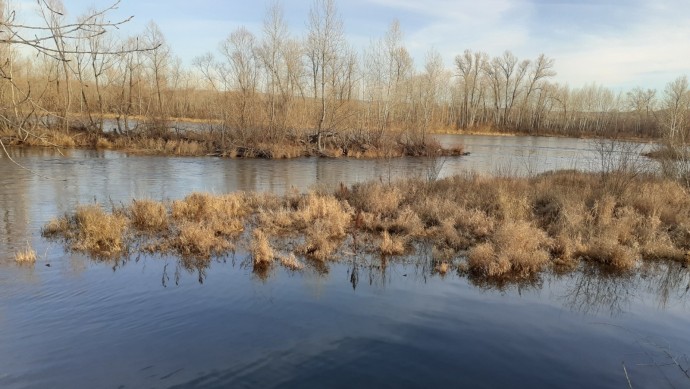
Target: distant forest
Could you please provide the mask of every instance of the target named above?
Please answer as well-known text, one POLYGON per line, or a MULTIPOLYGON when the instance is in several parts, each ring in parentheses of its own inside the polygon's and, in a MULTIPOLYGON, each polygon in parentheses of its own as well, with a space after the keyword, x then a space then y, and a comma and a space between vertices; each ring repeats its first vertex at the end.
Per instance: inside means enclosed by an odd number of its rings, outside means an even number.
POLYGON ((0 33, 0 125, 5 133, 27 134, 42 126, 68 129, 77 127, 97 133, 117 127, 122 134, 133 130, 136 124, 147 123, 149 130, 179 119, 209 124, 233 142, 276 142, 306 131, 321 146, 322 137, 350 136, 375 145, 389 133, 402 134, 409 140, 424 142, 427 133, 438 131, 485 131, 576 136, 657 138, 684 136, 689 127, 690 93, 686 76, 671 81, 663 91, 639 88, 620 93, 595 84, 575 89, 556 82, 555 60, 543 54, 534 59, 520 59, 509 51, 492 56, 479 50, 467 50, 454 58, 454 66, 446 67, 441 53, 430 49, 423 63, 415 63, 405 45, 403 28, 394 20, 385 35, 373 38, 370 47, 356 48, 346 40, 344 22, 333 0, 316 0, 306 18, 306 35, 292 34, 278 2, 267 9, 261 32, 257 35, 242 26, 219 39, 218 51, 195 58, 190 66, 184 65, 154 21, 138 36, 120 37, 115 28, 129 20, 110 22, 110 13, 120 2, 101 10, 90 10, 72 19, 60 0, 38 0, 38 11, 43 24, 24 26, 9 2, 0 2, 3 27, 0 33))

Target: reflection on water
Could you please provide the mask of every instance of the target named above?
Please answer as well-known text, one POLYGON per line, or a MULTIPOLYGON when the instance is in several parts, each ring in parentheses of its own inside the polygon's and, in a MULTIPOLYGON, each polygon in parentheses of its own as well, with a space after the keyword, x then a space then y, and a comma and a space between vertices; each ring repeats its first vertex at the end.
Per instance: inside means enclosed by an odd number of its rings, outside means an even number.
POLYGON ((40 227, 54 216, 72 210, 76 204, 94 201, 128 202, 133 198, 178 199, 196 190, 220 193, 236 190, 259 190, 280 193, 293 187, 301 191, 316 185, 331 187, 369 179, 386 180, 402 176, 425 176, 439 167, 441 176, 467 170, 490 172, 523 169, 528 172, 583 166, 597 154, 588 141, 552 138, 508 137, 445 137, 444 143, 463 142, 472 156, 445 160, 409 159, 366 161, 315 159, 276 161, 130 156, 116 152, 70 151, 63 156, 52 150, 12 150, 13 156, 26 167, 57 180, 44 180, 19 169, 3 157, 0 166, 0 388, 83 387, 435 387, 627 387, 621 361, 625 362, 633 387, 686 387, 690 381, 680 370, 689 366, 683 356, 690 352, 688 292, 690 281, 687 269, 673 263, 647 263, 637 274, 610 274, 594 267, 563 275, 555 273, 519 282, 489 283, 457 273, 439 274, 429 247, 412 257, 390 260, 364 256, 343 256, 339 262, 294 273, 276 266, 268 274, 254 274, 243 252, 210 261, 143 255, 112 261, 95 261, 40 238, 40 227), (20 267, 12 262, 12 254, 29 242, 40 256, 34 268, 20 267))

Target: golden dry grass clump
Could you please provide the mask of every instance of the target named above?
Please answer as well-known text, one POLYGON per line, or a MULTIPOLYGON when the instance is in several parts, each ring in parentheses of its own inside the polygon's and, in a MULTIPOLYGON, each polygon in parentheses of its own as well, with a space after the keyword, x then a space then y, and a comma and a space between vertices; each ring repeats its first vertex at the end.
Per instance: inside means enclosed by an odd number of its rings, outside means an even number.
MULTIPOLYGON (((67 237, 71 238, 72 244, 71 246, 73 250, 88 252, 100 256, 112 256, 121 254, 126 248, 124 241, 128 226, 128 220, 123 214, 117 213, 107 213, 98 205, 82 205, 77 207, 74 216, 68 221, 70 230, 67 237)), ((56 223, 58 225, 64 225, 65 221, 56 223)))
POLYGON ((42 235, 48 237, 52 237, 61 235, 64 236, 71 232, 71 227, 69 218, 67 216, 63 216, 58 218, 52 218, 42 229, 42 235))
POLYGON ((168 211, 165 205, 161 202, 150 200, 134 200, 129 208, 129 214, 132 226, 141 231, 158 232, 167 230, 169 226, 168 217, 168 211))
POLYGON ((50 220, 42 229, 42 234, 47 237, 64 237, 70 244, 71 249, 90 253, 97 256, 116 256, 127 250, 125 235, 128 231, 129 219, 122 212, 107 213, 97 204, 77 206, 74 215, 62 217, 50 220))
POLYGON ((183 222, 179 227, 179 233, 173 240, 172 246, 178 250, 178 252, 184 256, 191 256, 204 258, 208 258, 214 255, 220 255, 226 252, 234 249, 234 245, 227 239, 221 236, 216 235, 215 231, 208 225, 204 224, 188 222, 183 222))
POLYGON ((14 256, 15 261, 20 264, 32 264, 36 262, 37 256, 35 250, 31 247, 27 245, 27 247, 23 249, 16 252, 14 256))
POLYGON ((265 270, 273 263, 276 257, 273 249, 267 237, 261 229, 257 228, 252 231, 252 240, 250 246, 250 252, 252 259, 254 269, 265 270))
POLYGON ((212 255, 220 255, 235 248, 231 240, 236 239, 244 230, 246 222, 245 218, 249 211, 246 198, 242 193, 223 195, 213 195, 206 193, 193 193, 181 200, 172 202, 171 217, 177 225, 178 234, 173 245, 182 255, 194 255, 204 257, 208 257, 212 255))
POLYGON ((248 204, 247 198, 241 193, 222 195, 213 195, 206 193, 193 193, 184 199, 172 202, 172 216, 177 222, 184 221, 204 224, 209 229, 213 231, 216 235, 228 237, 236 237, 244 231, 246 217, 251 210, 248 204))
POLYGON ((95 147, 98 149, 109 149, 113 147, 113 143, 111 142, 107 139, 103 137, 97 137, 95 147))
POLYGON ((541 271, 550 259, 548 248, 550 242, 545 232, 524 221, 508 221, 501 225, 491 237, 488 242, 480 244, 471 249, 468 254, 468 265, 471 272, 490 277, 502 276, 509 274, 520 276, 525 276, 541 271))
POLYGON ((324 261, 331 257, 340 246, 352 221, 353 209, 345 202, 340 201, 332 195, 319 195, 315 193, 309 193, 303 199, 295 213, 293 226, 304 232, 305 241, 300 250, 304 254, 309 257, 320 261, 324 261))
POLYGON ((381 254, 387 256, 396 255, 400 255, 404 254, 406 242, 404 238, 400 236, 396 235, 391 236, 387 231, 383 231, 381 242, 379 248, 381 254))

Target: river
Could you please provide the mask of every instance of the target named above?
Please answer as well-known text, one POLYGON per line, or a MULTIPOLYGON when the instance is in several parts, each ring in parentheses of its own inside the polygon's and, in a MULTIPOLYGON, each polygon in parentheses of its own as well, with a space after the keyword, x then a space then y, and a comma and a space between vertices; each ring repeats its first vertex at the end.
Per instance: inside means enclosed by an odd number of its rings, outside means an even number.
MULTIPOLYGON (((529 137, 440 136, 445 145, 462 143, 471 154, 462 158, 366 160, 304 158, 292 160, 241 160, 139 156, 110 151, 11 149, 14 160, 50 180, 20 169, 2 155, 0 164, 0 388, 340 387, 629 387, 687 387, 690 348, 688 292, 690 275, 681 265, 649 263, 635 275, 613 275, 591 267, 566 275, 550 274, 523 284, 489 284, 454 274, 439 276, 428 267, 428 253, 420 252, 412 261, 369 267, 347 259, 324 269, 293 272, 277 268, 266 278, 258 278, 244 263, 246 253, 215 259, 207 266, 189 266, 173 257, 139 255, 119 262, 101 261, 64 250, 61 243, 42 239, 39 228, 50 219, 86 202, 127 202, 134 198, 178 199, 194 191, 225 192, 239 190, 283 192, 288 189, 328 188, 372 179, 385 181, 407 176, 434 177, 469 172, 484 174, 535 174, 547 170, 569 168, 596 170, 624 157, 625 150, 645 151, 650 145, 624 144, 601 157, 607 145, 580 139, 529 137), (36 249, 39 258, 33 267, 14 264, 13 253, 29 244, 36 249)), ((650 162, 634 159, 645 167, 650 162)))

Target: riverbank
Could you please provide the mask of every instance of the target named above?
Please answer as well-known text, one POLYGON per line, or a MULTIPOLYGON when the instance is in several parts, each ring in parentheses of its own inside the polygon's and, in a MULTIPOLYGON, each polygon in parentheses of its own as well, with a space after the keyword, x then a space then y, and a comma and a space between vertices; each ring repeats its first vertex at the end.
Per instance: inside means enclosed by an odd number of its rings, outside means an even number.
POLYGON ((307 131, 295 132, 279 139, 261 138, 255 133, 242 136, 241 139, 219 131, 175 131, 165 130, 129 132, 95 132, 80 128, 73 128, 68 131, 52 129, 42 129, 20 134, 14 131, 6 131, 0 134, 3 145, 9 147, 54 147, 60 149, 82 148, 91 149, 109 149, 146 155, 197 156, 211 156, 233 158, 253 158, 282 159, 315 156, 337 158, 389 158, 407 156, 435 157, 440 156, 460 156, 466 153, 460 145, 445 149, 432 137, 413 140, 401 133, 387 133, 374 142, 363 136, 352 133, 341 134, 330 132, 321 135, 321 148, 317 136, 307 131))
POLYGON ((176 255, 183 259, 203 262, 238 250, 249 252, 256 273, 265 273, 278 263, 297 270, 307 266, 321 267, 352 255, 379 257, 383 259, 413 257, 421 246, 432 247, 434 268, 440 273, 455 271, 486 279, 521 279, 533 277, 546 270, 572 271, 584 262, 598 264, 611 270, 631 272, 645 261, 664 260, 690 264, 690 196, 685 188, 673 181, 648 176, 560 171, 531 178, 502 178, 473 175, 456 176, 436 181, 406 180, 388 184, 373 182, 340 188, 334 192, 289 193, 283 196, 250 192, 238 192, 225 195, 194 193, 175 201, 136 200, 129 204, 111 207, 108 212, 100 205, 79 206, 73 213, 54 219, 42 228, 44 236, 63 240, 68 248, 106 260, 143 252, 176 255))
POLYGON ((431 131, 432 134, 439 135, 468 135, 485 136, 508 137, 518 137, 523 136, 553 138, 588 139, 593 140, 620 141, 627 141, 643 143, 659 143, 663 139, 655 137, 645 137, 626 135, 619 135, 608 137, 597 136, 596 134, 582 133, 570 133, 566 134, 546 131, 539 131, 535 132, 503 130, 493 127, 477 127, 479 128, 457 129, 436 129, 431 131))

